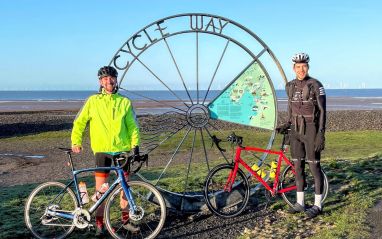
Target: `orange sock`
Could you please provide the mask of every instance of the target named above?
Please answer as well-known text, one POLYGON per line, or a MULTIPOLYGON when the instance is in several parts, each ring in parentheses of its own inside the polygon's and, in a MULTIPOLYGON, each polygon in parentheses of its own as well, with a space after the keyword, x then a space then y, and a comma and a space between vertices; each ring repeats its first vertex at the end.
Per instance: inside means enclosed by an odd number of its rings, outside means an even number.
POLYGON ((104 217, 102 216, 96 216, 96 226, 99 227, 103 227, 103 223, 104 225, 103 221, 104 217))
POLYGON ((122 212, 122 223, 125 224, 128 222, 129 218, 129 212, 123 211, 122 212))

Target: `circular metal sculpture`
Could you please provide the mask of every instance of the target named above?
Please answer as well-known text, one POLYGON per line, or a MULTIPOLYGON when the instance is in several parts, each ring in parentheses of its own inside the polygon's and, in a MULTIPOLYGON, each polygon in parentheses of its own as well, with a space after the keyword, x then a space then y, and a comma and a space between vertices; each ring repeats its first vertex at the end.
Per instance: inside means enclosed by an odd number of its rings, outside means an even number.
MULTIPOLYGON (((266 136, 266 140, 256 141, 256 132, 248 138, 247 145, 254 144, 270 148, 274 139, 277 114, 277 104, 272 79, 282 86, 287 81, 281 66, 270 49, 259 37, 243 26, 226 18, 209 14, 191 13, 167 17, 154 22, 140 30, 127 40, 116 53, 109 64, 119 71, 120 79, 119 86, 120 92, 133 100, 138 114, 148 113, 140 117, 142 140, 141 148, 150 155, 150 168, 138 176, 155 184, 163 193, 169 206, 180 211, 197 211, 202 209, 204 204, 201 191, 204 180, 211 168, 220 163, 230 162, 233 153, 213 147, 219 140, 225 138, 236 126, 247 127, 266 136)), ((260 155, 253 164, 261 165, 267 155, 260 155)), ((220 146, 230 149, 224 142, 220 146)))

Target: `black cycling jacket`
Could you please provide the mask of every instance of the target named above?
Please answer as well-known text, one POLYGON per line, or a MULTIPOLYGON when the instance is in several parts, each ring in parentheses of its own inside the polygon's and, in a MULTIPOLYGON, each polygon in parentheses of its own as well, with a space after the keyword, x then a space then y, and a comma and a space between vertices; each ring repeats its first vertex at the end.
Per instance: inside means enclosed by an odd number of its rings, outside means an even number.
POLYGON ((326 125, 326 99, 325 90, 322 84, 317 80, 307 75, 303 80, 294 79, 286 84, 286 90, 288 97, 288 123, 295 125, 297 131, 301 133, 304 131, 302 126, 307 122, 315 122, 318 128, 318 131, 324 132, 326 125))

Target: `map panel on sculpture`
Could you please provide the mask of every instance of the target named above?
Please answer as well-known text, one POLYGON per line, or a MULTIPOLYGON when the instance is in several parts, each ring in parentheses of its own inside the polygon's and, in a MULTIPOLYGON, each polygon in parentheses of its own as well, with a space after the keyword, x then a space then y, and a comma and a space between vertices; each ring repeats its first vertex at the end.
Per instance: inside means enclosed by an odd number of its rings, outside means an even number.
POLYGON ((215 99, 208 105, 210 112, 210 117, 213 119, 217 119, 250 126, 273 130, 274 128, 276 118, 275 109, 275 98, 272 88, 266 75, 258 63, 256 62, 251 65, 235 80, 215 99))

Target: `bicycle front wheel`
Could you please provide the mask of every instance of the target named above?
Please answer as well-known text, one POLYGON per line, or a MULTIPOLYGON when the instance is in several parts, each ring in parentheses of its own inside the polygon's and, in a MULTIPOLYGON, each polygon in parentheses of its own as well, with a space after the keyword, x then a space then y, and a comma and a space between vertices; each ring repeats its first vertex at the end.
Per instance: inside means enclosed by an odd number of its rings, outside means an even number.
MULTIPOLYGON (((305 174, 306 176, 304 184, 304 192, 305 200, 306 204, 313 205, 314 203, 315 186, 314 182, 314 178, 309 169, 306 169, 305 174)), ((283 170, 283 172, 280 184, 280 189, 288 188, 296 185, 295 178, 295 173, 290 165, 283 170)), ((281 194, 284 200, 288 205, 292 207, 297 201, 297 197, 296 190, 292 190, 281 194)), ((324 202, 328 194, 329 188, 328 178, 322 168, 323 181, 324 185, 323 184, 322 202, 324 202)))
POLYGON ((75 195, 71 189, 66 187, 64 184, 57 182, 48 182, 40 185, 34 189, 28 198, 25 206, 24 217, 27 228, 31 231, 34 236, 38 238, 64 238, 70 234, 74 229, 75 225, 73 224, 73 220, 67 219, 54 215, 54 213, 48 214, 48 210, 55 212, 65 212, 70 214, 72 212, 77 208, 77 203, 75 195))
POLYGON ((161 194, 155 187, 148 183, 140 181, 130 181, 128 183, 130 192, 137 208, 135 214, 130 210, 121 186, 114 189, 107 201, 105 210, 106 226, 111 235, 115 238, 155 238, 161 230, 164 224, 166 217, 166 204, 161 194))
POLYGON ((225 188, 229 178, 230 173, 233 172, 234 166, 229 164, 222 164, 217 166, 208 174, 204 187, 204 197, 207 205, 210 210, 217 215, 224 218, 229 218, 234 217, 240 214, 245 208, 248 202, 249 198, 249 192, 250 192, 248 180, 243 171, 239 168, 235 177, 234 182, 230 188, 226 189, 225 188))

